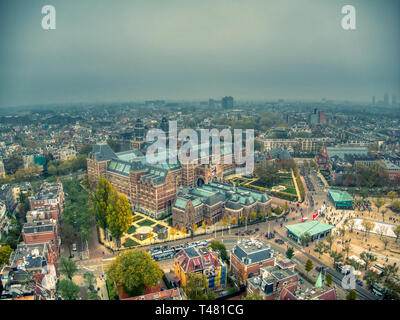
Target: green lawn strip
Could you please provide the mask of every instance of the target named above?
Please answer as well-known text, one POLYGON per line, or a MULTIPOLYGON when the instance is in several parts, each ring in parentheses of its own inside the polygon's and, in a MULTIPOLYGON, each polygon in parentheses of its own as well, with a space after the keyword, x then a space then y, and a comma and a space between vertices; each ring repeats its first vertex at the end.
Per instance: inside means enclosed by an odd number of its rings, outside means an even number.
POLYGON ((125 247, 130 247, 139 245, 139 243, 129 238, 123 243, 124 248, 125 247))
POLYGON ((132 225, 128 230, 129 231, 126 233, 131 234, 135 232, 136 232, 136 227, 132 225))
POLYGON ((145 219, 145 220, 138 222, 137 221, 137 225, 142 226, 151 226, 155 224, 157 222, 150 221, 152 220, 145 219))
POLYGON ((139 221, 140 220, 145 219, 145 218, 139 215, 135 215, 133 218, 133 222, 139 221))

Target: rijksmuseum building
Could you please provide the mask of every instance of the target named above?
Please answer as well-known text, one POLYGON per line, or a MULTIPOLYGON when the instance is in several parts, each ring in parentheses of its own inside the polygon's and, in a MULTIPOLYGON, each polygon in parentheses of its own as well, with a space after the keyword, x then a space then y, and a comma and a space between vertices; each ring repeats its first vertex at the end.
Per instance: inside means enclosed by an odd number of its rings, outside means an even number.
MULTIPOLYGON (((199 151, 198 163, 179 163, 150 164, 145 157, 146 146, 143 129, 134 140, 138 140, 142 148, 115 153, 106 143, 95 145, 87 159, 88 177, 91 182, 96 182, 101 174, 121 193, 125 194, 129 199, 133 209, 158 219, 172 214, 173 225, 189 227, 204 220, 210 220, 214 223, 226 215, 233 215, 238 217, 242 214, 266 209, 270 202, 267 194, 246 189, 236 188, 224 183, 224 177, 235 172, 236 165, 231 151, 225 153, 222 145, 220 155, 221 160, 219 165, 211 164, 212 151, 209 145, 210 151, 206 156, 210 158, 210 164, 201 164, 204 147, 200 144, 194 147, 199 151), (211 187, 214 191, 206 189, 211 187)), ((178 140, 178 148, 180 144, 178 140)))

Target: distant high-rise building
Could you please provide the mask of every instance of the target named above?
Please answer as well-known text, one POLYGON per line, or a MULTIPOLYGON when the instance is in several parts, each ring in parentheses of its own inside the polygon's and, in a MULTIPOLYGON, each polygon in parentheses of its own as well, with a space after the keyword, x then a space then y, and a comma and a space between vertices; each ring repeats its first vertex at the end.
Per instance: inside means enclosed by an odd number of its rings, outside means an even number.
POLYGON ((324 111, 319 110, 318 113, 318 121, 320 124, 324 124, 326 123, 325 118, 325 116, 324 111))
POLYGON ((215 100, 213 99, 209 99, 209 100, 208 104, 210 108, 214 108, 215 106, 215 100))
POLYGON ((389 97, 388 93, 385 93, 384 98, 384 103, 385 105, 389 105, 389 97))
POLYGON ((372 98, 372 105, 375 105, 376 101, 376 97, 374 95, 372 98))
POLYGON ((319 123, 319 114, 316 112, 318 111, 316 107, 313 112, 309 116, 309 125, 314 125, 319 123))
POLYGON ((229 96, 225 96, 227 97, 222 98, 222 108, 225 109, 232 109, 234 104, 234 100, 233 97, 229 96))
POLYGON ((143 123, 141 119, 137 119, 134 128, 134 132, 135 140, 138 141, 144 141, 145 135, 145 129, 143 123))
POLYGON ((161 130, 163 130, 166 134, 168 137, 169 129, 169 125, 168 121, 166 117, 163 117, 160 125, 161 130))
POLYGON ((392 104, 393 106, 397 105, 397 100, 395 95, 393 95, 392 98, 392 104))

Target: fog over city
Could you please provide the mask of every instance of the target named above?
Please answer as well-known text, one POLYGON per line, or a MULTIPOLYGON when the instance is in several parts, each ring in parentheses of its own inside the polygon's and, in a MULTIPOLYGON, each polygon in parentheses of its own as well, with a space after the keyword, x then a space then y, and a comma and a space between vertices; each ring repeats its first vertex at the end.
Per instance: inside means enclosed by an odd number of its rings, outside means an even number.
POLYGON ((332 99, 358 101, 371 101, 372 95, 381 100, 386 92, 390 95, 400 95, 400 48, 398 42, 400 35, 400 1, 351 1, 357 11, 357 30, 345 30, 341 27, 342 9, 347 1, 285 0, 215 1, 209 0, 95 1, 81 0, 24 1, 15 0, 0 2, 0 107, 58 103, 130 101, 149 99, 203 99, 233 95, 237 99, 332 99), (57 30, 43 30, 41 8, 49 3, 56 8, 57 30))

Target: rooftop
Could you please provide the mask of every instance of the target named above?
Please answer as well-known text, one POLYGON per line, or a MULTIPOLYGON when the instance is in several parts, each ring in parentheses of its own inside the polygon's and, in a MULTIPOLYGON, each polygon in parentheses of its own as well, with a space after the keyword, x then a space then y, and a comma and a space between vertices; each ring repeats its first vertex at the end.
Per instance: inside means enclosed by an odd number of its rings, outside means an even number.
POLYGON ((323 233, 330 230, 334 228, 333 226, 328 224, 322 223, 316 220, 305 222, 291 225, 286 225, 287 230, 298 237, 299 239, 304 233, 308 233, 312 236, 315 236, 321 233, 323 233))
POLYGON ((348 192, 334 189, 329 189, 328 191, 330 195, 335 202, 348 202, 348 201, 352 202, 355 200, 350 195, 348 192))
POLYGON ((270 259, 274 257, 274 252, 271 248, 269 244, 253 239, 241 239, 234 247, 231 253, 235 256, 246 265, 247 265, 259 262, 270 259))

